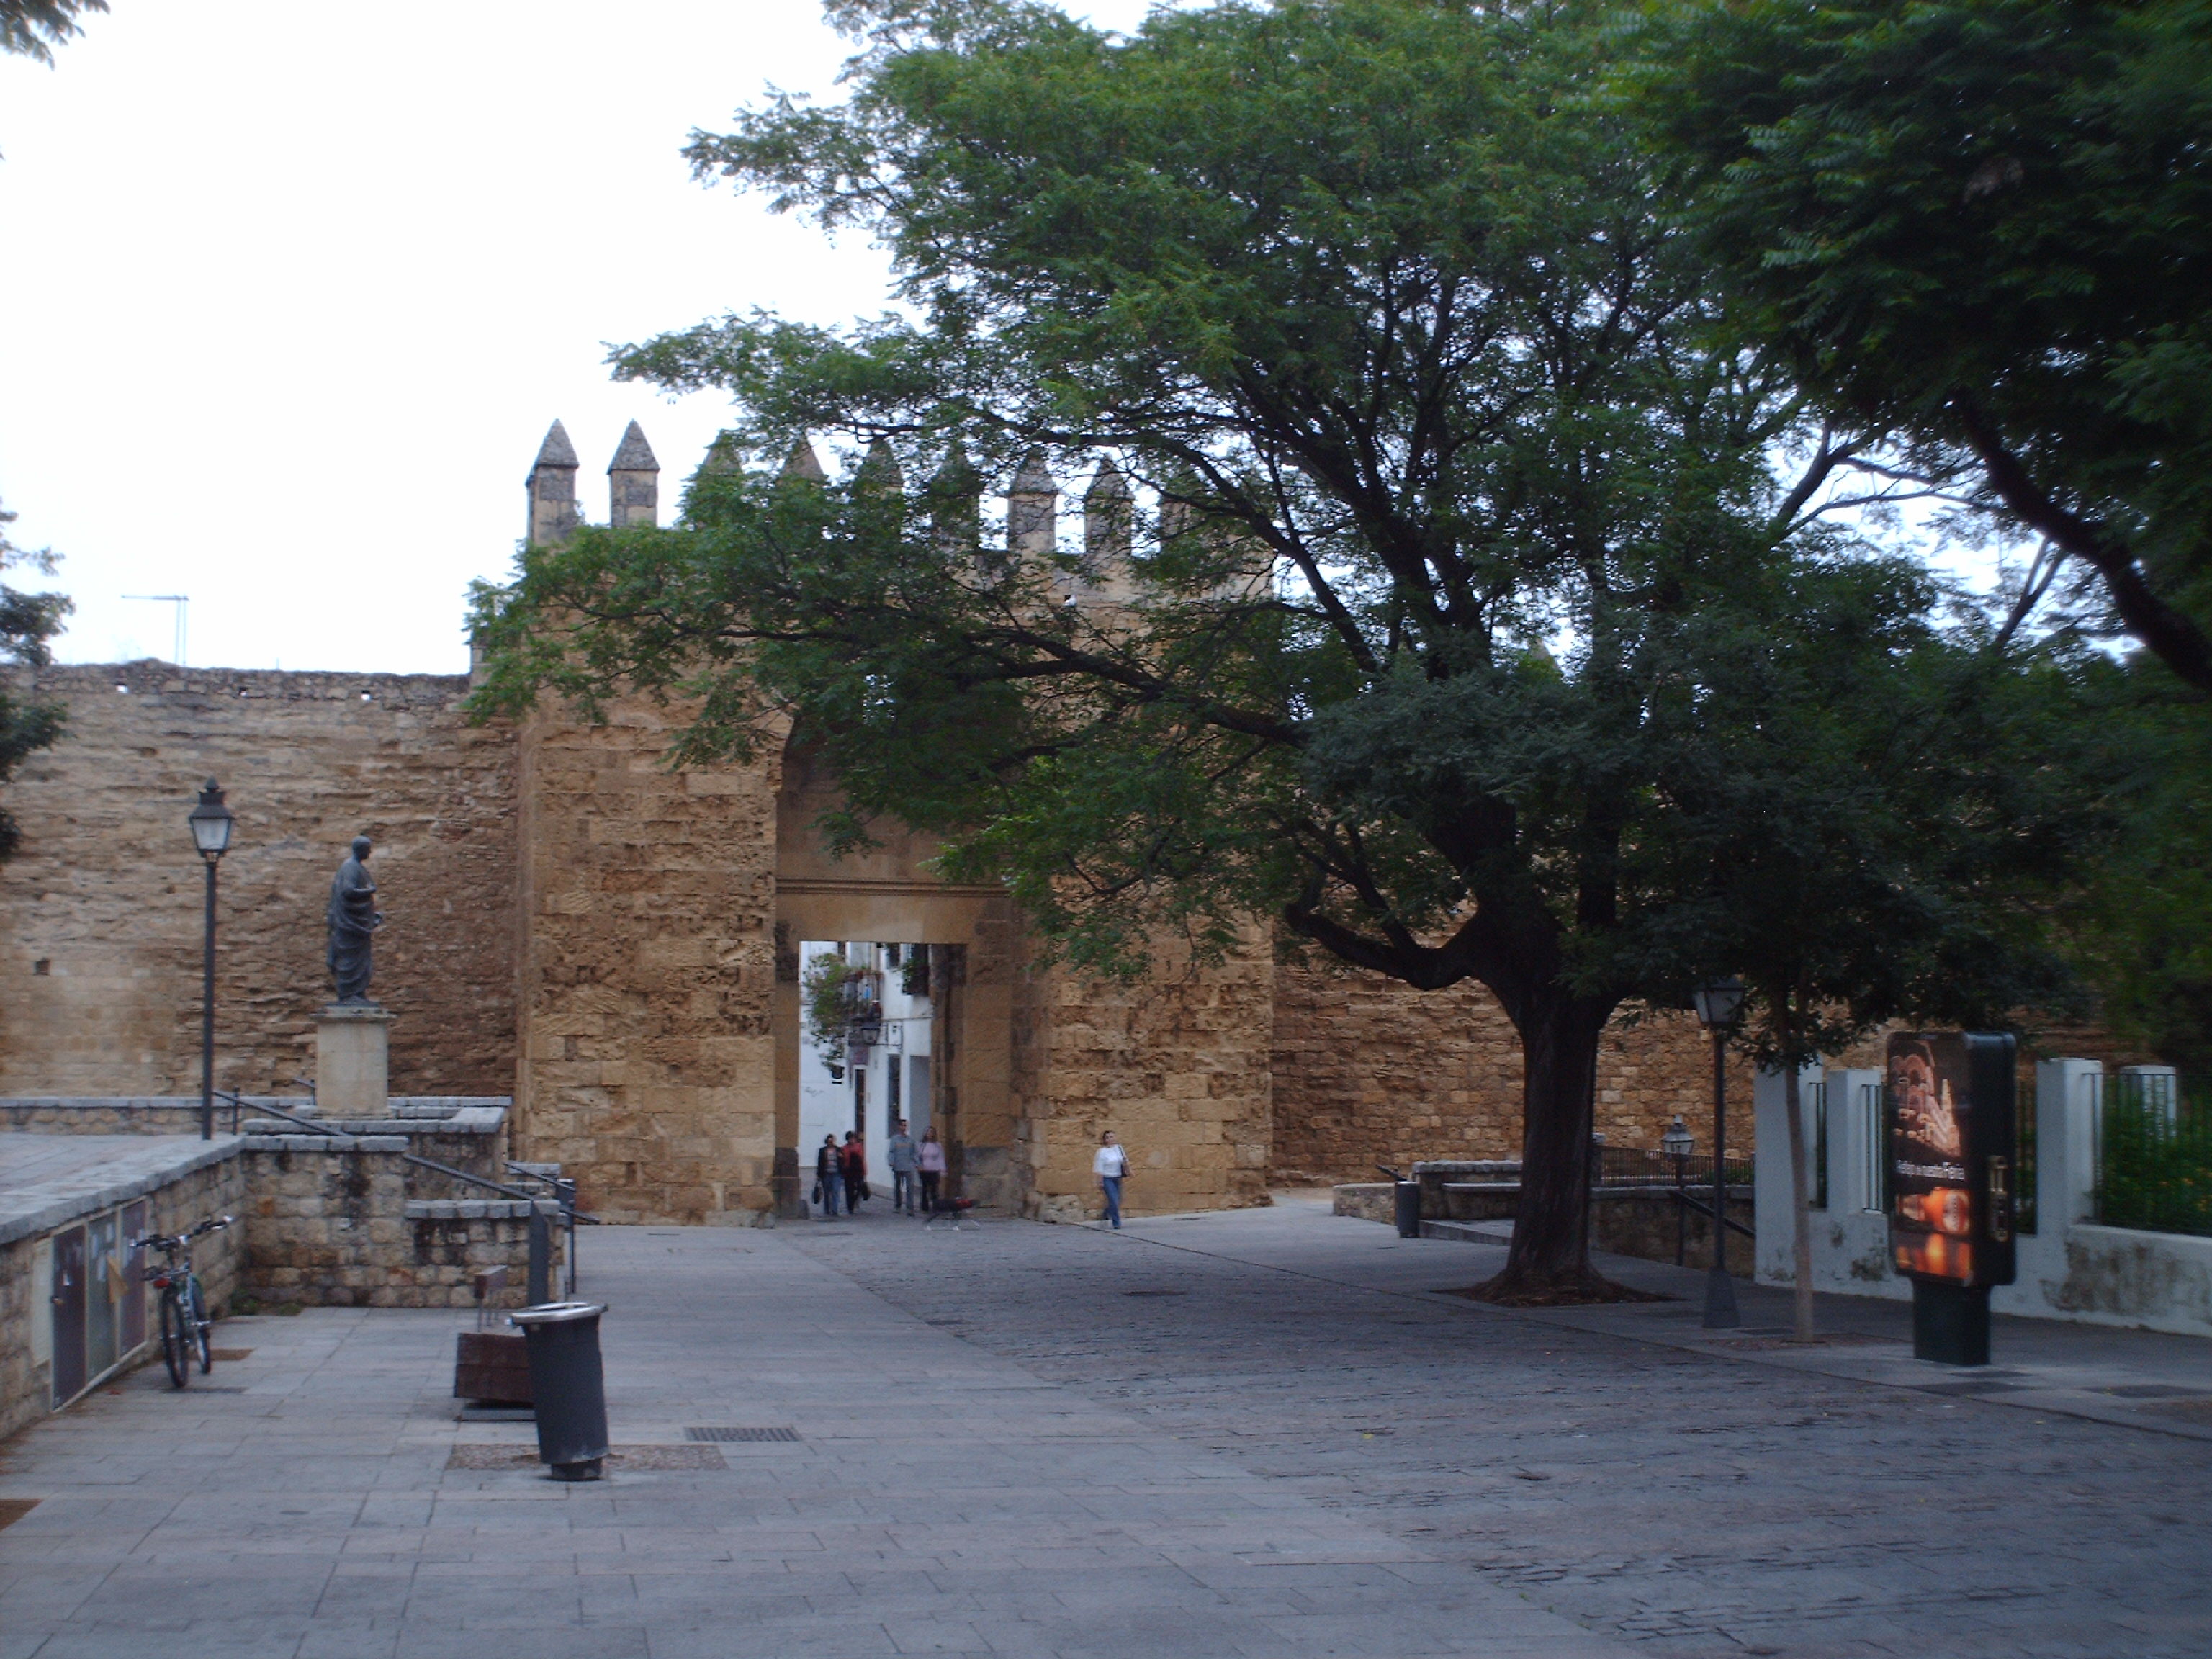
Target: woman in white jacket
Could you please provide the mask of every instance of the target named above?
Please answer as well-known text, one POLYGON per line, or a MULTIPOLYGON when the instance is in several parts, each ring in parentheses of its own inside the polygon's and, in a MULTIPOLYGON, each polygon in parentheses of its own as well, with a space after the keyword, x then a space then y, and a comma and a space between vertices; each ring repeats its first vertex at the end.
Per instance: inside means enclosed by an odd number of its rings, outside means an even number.
POLYGON ((1112 1130, 1103 1133, 1100 1147, 1094 1158, 1094 1168, 1105 1197, 1105 1218, 1115 1230, 1121 1229, 1121 1195, 1122 1182, 1127 1172, 1127 1155, 1112 1130))

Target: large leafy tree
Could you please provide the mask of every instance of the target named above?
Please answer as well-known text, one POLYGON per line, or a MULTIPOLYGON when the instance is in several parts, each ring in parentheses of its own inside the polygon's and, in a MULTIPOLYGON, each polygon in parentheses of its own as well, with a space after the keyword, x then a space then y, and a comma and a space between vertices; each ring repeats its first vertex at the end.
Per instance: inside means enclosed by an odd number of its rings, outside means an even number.
POLYGON ((1625 103, 1641 112, 1688 191, 1686 220, 1727 281, 1735 320, 1748 337, 1786 349, 1804 380, 1850 423, 1898 434, 1929 469, 1966 466, 1981 500, 2095 574, 2118 623, 2198 692, 2212 690, 2212 6, 2186 0, 1655 0, 1625 103))
MULTIPOLYGON (((1739 731, 1713 688, 1742 654, 1819 639, 1838 580, 1895 596, 1905 574, 1859 560, 1807 520, 1832 452, 1785 481, 1771 466, 1802 425, 1790 384, 1754 360, 1713 349, 1707 290, 1650 206, 1640 156, 1589 99, 1601 30, 1574 7, 1487 9, 1376 0, 1156 13, 1133 37, 1107 37, 1040 6, 884 3, 842 13, 867 40, 842 107, 777 102, 693 143, 695 163, 890 246, 909 313, 839 333, 736 316, 619 352, 620 371, 673 388, 726 388, 739 411, 731 445, 695 480, 678 528, 583 532, 480 599, 495 709, 552 689, 586 707, 636 689, 691 700, 679 760, 738 755, 792 714, 841 775, 859 824, 884 811, 947 836, 951 870, 1007 879, 1043 933, 1091 971, 1134 972, 1164 930, 1218 950, 1259 913, 1295 945, 1428 989, 1478 979, 1514 1021, 1524 1054, 1524 1205, 1498 1297, 1604 1294, 1585 1260, 1586 1170, 1598 1036, 1624 999, 1674 994, 1729 937, 1688 819, 1729 810, 1677 793, 1688 780, 1724 776, 1739 731), (1095 467, 1088 552, 1058 551, 1038 522, 1034 448, 1095 467), (837 433, 869 457, 843 485, 781 460, 805 431, 837 433), (977 511, 981 470, 1019 465, 1002 549, 977 511)), ((1888 637, 1856 660, 1875 675, 1913 644, 1888 637)))

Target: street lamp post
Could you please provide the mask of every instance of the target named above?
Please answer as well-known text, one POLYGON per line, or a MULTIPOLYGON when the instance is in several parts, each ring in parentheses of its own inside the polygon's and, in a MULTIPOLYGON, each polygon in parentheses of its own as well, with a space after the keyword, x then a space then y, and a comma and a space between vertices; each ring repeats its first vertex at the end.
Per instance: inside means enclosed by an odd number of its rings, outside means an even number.
POLYGON ((213 1139, 213 1066, 217 866, 228 844, 234 817, 224 803, 224 791, 214 779, 210 779, 187 818, 193 841, 205 866, 205 882, 201 1123, 204 1140, 213 1139))
POLYGON ((1686 1161, 1693 1150, 1694 1141, 1681 1115, 1678 1113, 1661 1138, 1662 1148, 1673 1163, 1677 1200, 1677 1267, 1686 1266, 1686 1207, 1684 1192, 1686 1161))
POLYGON ((1733 1328, 1741 1324, 1733 1288, 1725 1264, 1726 1230, 1725 1115, 1725 1048, 1745 999, 1745 988, 1741 981, 1733 977, 1709 981, 1697 988, 1693 1000, 1699 1021, 1711 1036, 1713 1049, 1714 1161, 1712 1232, 1712 1264, 1708 1277, 1703 1324, 1705 1328, 1733 1328))

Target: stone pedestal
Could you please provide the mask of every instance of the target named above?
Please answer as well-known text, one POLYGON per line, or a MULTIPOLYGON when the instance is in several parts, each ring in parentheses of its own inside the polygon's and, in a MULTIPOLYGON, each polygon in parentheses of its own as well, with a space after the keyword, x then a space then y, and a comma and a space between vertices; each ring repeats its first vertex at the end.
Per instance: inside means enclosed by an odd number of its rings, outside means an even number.
POLYGON ((381 1118, 388 1114, 388 1027, 398 1017, 378 1004, 329 1004, 317 1014, 316 1099, 320 1115, 331 1119, 381 1118))

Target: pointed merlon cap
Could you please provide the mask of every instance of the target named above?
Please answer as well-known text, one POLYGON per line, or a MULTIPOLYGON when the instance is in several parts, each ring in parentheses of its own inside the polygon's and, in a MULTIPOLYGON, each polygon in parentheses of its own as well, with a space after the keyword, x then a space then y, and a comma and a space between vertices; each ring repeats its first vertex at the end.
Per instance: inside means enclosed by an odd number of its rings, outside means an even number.
POLYGON ((817 483, 826 481, 826 473, 817 453, 808 439, 803 435, 796 441, 783 465, 781 476, 787 478, 795 478, 817 483))
POLYGON ((1048 466, 1044 449, 1036 447, 1024 454, 1008 491, 1009 495, 1057 495, 1057 486, 1048 466))
POLYGON ((726 474, 740 471, 740 447, 735 433, 725 432, 717 435, 708 445, 698 471, 703 474, 726 474))
POLYGON ((575 451, 562 422, 556 418, 550 427, 532 469, 533 475, 540 469, 577 469, 579 463, 575 451))
POLYGON ((945 459, 933 479, 933 485, 946 492, 967 491, 980 492, 983 484, 982 477, 970 460, 963 446, 956 438, 948 448, 945 459))
POLYGON ((854 480, 862 489, 890 494, 900 493, 903 488, 902 471, 887 439, 879 435, 872 441, 854 480))
POLYGON ((578 519, 574 494, 575 477, 578 464, 575 452, 562 422, 556 419, 549 429, 526 482, 528 510, 526 538, 530 544, 551 548, 563 543, 575 526, 578 519))
POLYGON ((608 468, 609 472, 626 471, 656 472, 659 470, 657 460, 639 423, 634 420, 629 424, 619 446, 608 468))
POLYGON ((1131 499, 1131 491, 1125 477, 1109 457, 1103 459, 1085 498, 1086 505, 1096 506, 1125 502, 1131 499))

